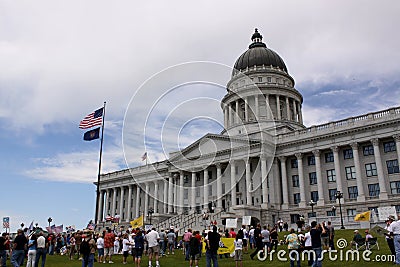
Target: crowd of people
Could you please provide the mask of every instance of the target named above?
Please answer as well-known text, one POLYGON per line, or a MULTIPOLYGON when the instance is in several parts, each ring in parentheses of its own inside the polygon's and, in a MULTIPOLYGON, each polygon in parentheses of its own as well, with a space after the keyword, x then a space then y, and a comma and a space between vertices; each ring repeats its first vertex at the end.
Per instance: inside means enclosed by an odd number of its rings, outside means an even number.
MULTIPOLYGON (((201 232, 190 229, 185 230, 181 237, 173 227, 158 230, 154 228, 146 231, 140 228, 123 230, 122 228, 118 231, 108 228, 104 231, 98 232, 87 230, 70 233, 48 234, 38 229, 30 233, 19 229, 13 238, 7 233, 3 233, 0 239, 0 249, 1 267, 6 267, 7 257, 13 267, 23 266, 26 258, 26 267, 46 266, 46 255, 65 255, 71 260, 82 260, 82 267, 92 267, 94 262, 105 263, 113 263, 114 254, 122 254, 122 264, 128 264, 130 256, 135 267, 140 267, 143 263, 143 256, 147 255, 148 262, 144 262, 144 266, 150 266, 160 267, 160 258, 175 254, 176 250, 181 251, 190 267, 198 267, 200 257, 205 257, 206 267, 218 267, 218 260, 223 258, 223 255, 218 255, 218 250, 224 245, 220 238, 233 238, 234 253, 224 253, 227 258, 233 257, 237 267, 242 267, 243 255, 249 252, 251 260, 260 255, 260 251, 265 255, 278 250, 278 245, 286 245, 289 253, 308 251, 312 251, 314 256, 308 258, 308 266, 322 266, 321 255, 324 250, 335 250, 335 230, 330 221, 318 223, 314 220, 308 226, 305 222, 297 224, 297 229, 288 229, 284 222, 280 219, 272 226, 259 224, 255 227, 242 225, 239 229, 230 228, 223 230, 213 223, 201 232), (283 237, 277 233, 285 230, 289 233, 283 237)), ((385 235, 387 242, 392 254, 396 256, 396 263, 400 265, 400 221, 395 221, 393 217, 388 217, 385 235)), ((351 246, 374 239, 372 235, 367 229, 363 238, 359 231, 355 230, 351 246)), ((300 266, 300 258, 294 259, 290 258, 290 266, 300 266)))

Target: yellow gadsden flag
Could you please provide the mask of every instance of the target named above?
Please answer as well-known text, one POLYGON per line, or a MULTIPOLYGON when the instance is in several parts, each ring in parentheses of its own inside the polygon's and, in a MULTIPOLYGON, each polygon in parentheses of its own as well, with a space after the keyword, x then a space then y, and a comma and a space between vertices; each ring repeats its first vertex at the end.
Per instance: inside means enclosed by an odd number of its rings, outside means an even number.
POLYGON ((131 224, 132 228, 136 228, 141 227, 144 225, 144 220, 143 215, 139 217, 131 221, 130 222, 130 226, 131 224))
POLYGON ((370 221, 371 213, 371 211, 367 211, 362 213, 357 214, 354 218, 354 221, 370 221))

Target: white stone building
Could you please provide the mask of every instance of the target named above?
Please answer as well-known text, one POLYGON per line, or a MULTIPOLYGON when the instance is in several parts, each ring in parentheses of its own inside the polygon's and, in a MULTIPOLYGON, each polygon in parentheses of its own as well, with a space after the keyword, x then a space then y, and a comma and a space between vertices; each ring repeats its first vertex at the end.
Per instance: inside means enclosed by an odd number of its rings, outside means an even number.
POLYGON ((143 214, 147 215, 153 210, 153 222, 160 222, 171 217, 168 222, 183 227, 194 226, 200 222, 200 217, 192 214, 202 213, 205 209, 219 215, 214 218, 220 220, 225 217, 239 217, 249 215, 263 223, 272 223, 280 218, 293 223, 298 219, 299 214, 334 220, 339 218, 337 191, 342 193, 341 205, 345 225, 350 225, 356 213, 382 206, 394 205, 400 213, 400 177, 399 170, 400 148, 400 107, 385 110, 309 127, 303 126, 302 105, 303 99, 280 56, 265 45, 256 29, 248 50, 237 59, 221 105, 224 115, 224 132, 217 134, 208 134, 181 151, 171 153, 169 160, 101 175, 98 221, 104 221, 105 216, 119 214, 123 222, 127 222, 143 214), (312 208, 311 201, 316 203, 312 208))

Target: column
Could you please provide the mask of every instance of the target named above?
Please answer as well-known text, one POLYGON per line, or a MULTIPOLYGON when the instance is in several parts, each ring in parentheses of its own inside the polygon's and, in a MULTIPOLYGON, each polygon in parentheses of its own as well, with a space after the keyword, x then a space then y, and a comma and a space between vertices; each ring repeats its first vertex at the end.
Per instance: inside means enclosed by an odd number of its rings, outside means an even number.
POLYGON ((129 185, 128 190, 127 205, 128 203, 127 208, 126 218, 126 222, 129 222, 131 219, 131 210, 132 206, 131 208, 132 198, 132 185, 129 185))
POLYGON ((117 192, 116 188, 112 188, 113 192, 112 206, 111 213, 110 215, 113 216, 116 214, 116 192, 117 192))
POLYGON ((164 186, 163 190, 164 188, 163 201, 163 213, 166 214, 168 213, 168 181, 165 177, 164 179, 164 186))
POLYGON ((388 194, 386 188, 385 178, 383 169, 379 146, 379 139, 375 138, 371 140, 371 141, 373 145, 374 151, 375 160, 377 169, 378 179, 380 189, 380 193, 379 198, 382 199, 388 199, 388 194))
POLYGON ((179 210, 181 214, 183 213, 184 209, 184 174, 182 170, 180 173, 179 180, 180 178, 179 191, 179 210))
POLYGON ((257 95, 253 96, 255 97, 255 118, 258 122, 259 118, 259 96, 257 95))
POLYGON ((300 103, 297 105, 299 105, 298 108, 299 123, 302 124, 303 124, 302 111, 302 109, 300 103))
POLYGON ((239 100, 237 100, 235 101, 236 113, 236 122, 238 125, 241 121, 240 117, 239 104, 239 100))
POLYGON ((136 200, 135 215, 136 218, 140 216, 140 205, 139 207, 140 203, 140 187, 138 183, 136 186, 136 200))
POLYGON ((286 164, 286 157, 282 157, 279 157, 279 159, 281 163, 282 182, 282 190, 283 198, 282 209, 288 209, 289 205, 289 199, 288 186, 288 182, 286 164))
POLYGON ((228 127, 228 113, 226 105, 225 104, 223 109, 224 115, 224 128, 227 129, 228 127))
POLYGON ((267 174, 268 176, 267 169, 266 155, 261 155, 260 159, 261 161, 261 174, 262 192, 263 200, 262 204, 268 204, 268 192, 269 188, 268 187, 268 179, 267 174))
POLYGON ((120 188, 120 203, 119 212, 120 218, 122 221, 123 217, 123 208, 124 192, 124 188, 122 185, 120 188))
POLYGON ((158 213, 158 207, 157 209, 158 203, 158 187, 159 189, 158 181, 154 181, 154 198, 153 207, 154 213, 158 213))
POLYGON ((148 214, 149 197, 149 184, 147 181, 145 184, 144 201, 144 216, 147 216, 148 214))
POLYGON ((231 160, 230 164, 231 174, 231 207, 235 207, 236 205, 236 175, 235 160, 231 160))
POLYGON ((173 213, 173 178, 173 174, 171 173, 169 178, 168 189, 168 213, 173 213))
POLYGON ((277 119, 280 120, 281 120, 281 116, 280 105, 280 100, 279 95, 276 95, 276 107, 277 111, 276 109, 277 115, 277 119))
POLYGON ((195 211, 196 209, 196 172, 192 172, 191 177, 191 205, 193 210, 195 211))
POLYGON ((343 192, 341 173, 340 166, 339 148, 338 146, 334 146, 330 148, 333 150, 334 160, 335 173, 336 177, 337 191, 343 192))
POLYGON ((104 210, 103 211, 104 199, 104 194, 105 194, 104 190, 100 190, 99 203, 98 208, 99 206, 97 221, 98 222, 102 221, 104 210))
POLYGON ((208 201, 209 203, 208 197, 209 199, 208 192, 209 192, 208 189, 208 173, 207 168, 203 170, 204 182, 203 193, 203 197, 204 201, 203 201, 205 209, 206 208, 208 208, 208 201))
POLYGON ((173 190, 174 194, 173 192, 173 212, 176 213, 177 213, 178 199, 178 189, 177 187, 178 183, 177 174, 175 174, 173 179, 174 183, 173 190))
POLYGON ((232 107, 230 103, 229 105, 229 124, 230 126, 234 125, 234 121, 235 115, 232 107))
POLYGON ((265 96, 266 108, 266 112, 267 112, 266 116, 267 120, 269 120, 273 118, 273 114, 270 112, 272 112, 270 107, 269 100, 269 96, 267 93, 265 96))
POLYGON ((290 110, 289 99, 290 98, 286 97, 286 106, 287 120, 290 120, 291 116, 290 115, 290 110))
POLYGON ((217 205, 216 207, 218 211, 222 210, 222 182, 221 167, 221 163, 217 163, 216 165, 217 169, 217 205))
POLYGON ((252 191, 251 184, 251 180, 250 163, 250 159, 245 159, 245 165, 246 171, 245 171, 246 191, 246 200, 245 205, 252 205, 251 192, 252 191))
POLYGON ((104 216, 103 216, 102 220, 104 220, 104 219, 108 214, 109 216, 109 206, 108 202, 109 204, 110 189, 106 189, 105 192, 106 190, 105 206, 104 216))
POLYGON ((305 186, 304 176, 303 167, 303 163, 302 159, 303 155, 302 153, 296 153, 295 155, 297 159, 298 165, 299 184, 300 190, 300 200, 299 207, 306 207, 306 203, 305 186))
POLYGON ((315 158, 316 174, 317 178, 318 196, 319 200, 318 198, 317 205, 320 206, 324 206, 325 204, 325 198, 323 186, 323 181, 321 167, 320 150, 313 150, 312 152, 315 158))
POLYGON ((356 174, 356 178, 357 184, 358 194, 357 201, 365 201, 364 184, 363 184, 361 168, 360 164, 359 153, 359 148, 358 143, 355 142, 350 144, 352 148, 356 174))
POLYGON ((248 98, 246 97, 244 98, 245 104, 245 112, 244 121, 247 121, 245 122, 249 121, 249 118, 248 113, 249 115, 248 108, 248 98))
POLYGON ((297 104, 294 98, 293 100, 293 104, 292 102, 293 105, 294 119, 297 123, 299 121, 298 119, 297 108, 297 104))
POLYGON ((396 145, 396 149, 398 158, 398 162, 400 163, 400 134, 395 134, 397 135, 393 135, 393 137, 395 141, 396 145))

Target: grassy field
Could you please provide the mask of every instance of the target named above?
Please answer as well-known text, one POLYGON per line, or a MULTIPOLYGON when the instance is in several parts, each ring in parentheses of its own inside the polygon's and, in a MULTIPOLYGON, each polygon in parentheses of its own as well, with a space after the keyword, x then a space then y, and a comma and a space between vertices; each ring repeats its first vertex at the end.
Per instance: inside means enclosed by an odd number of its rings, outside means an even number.
MULTIPOLYGON (((383 266, 393 266, 393 262, 383 262, 379 260, 382 259, 387 255, 391 255, 384 237, 378 237, 378 241, 380 249, 374 248, 369 256, 370 262, 363 260, 362 254, 362 250, 360 254, 360 261, 345 260, 346 251, 350 249, 349 246, 342 250, 343 260, 340 260, 340 249, 337 254, 338 258, 335 262, 328 259, 324 259, 323 266, 383 266)), ((160 259, 160 263, 161 267, 170 267, 189 266, 189 262, 184 260, 184 255, 182 255, 182 251, 176 251, 175 255, 169 255, 160 259)), ((55 256, 48 256, 47 259, 46 266, 51 267, 56 267, 67 266, 76 267, 81 266, 81 262, 77 260, 70 261, 67 256, 53 255, 55 256)), ((251 260, 249 254, 244 254, 243 266, 263 266, 267 265, 280 266, 290 266, 289 262, 283 262, 278 260, 277 255, 274 255, 273 264, 268 259, 263 262, 256 260, 251 260)), ((113 258, 114 264, 95 263, 95 266, 107 265, 117 267, 121 266, 134 266, 132 259, 133 258, 129 256, 127 265, 122 264, 122 255, 114 255, 113 258)), ((336 230, 335 243, 337 239, 342 238, 346 239, 349 245, 353 235, 353 230, 336 230)), ((219 266, 224 267, 235 266, 235 261, 231 258, 219 259, 219 266)), ((142 262, 142 267, 148 267, 148 260, 147 256, 144 256, 142 262)), ((205 266, 205 257, 202 257, 198 266, 205 266)), ((282 250, 286 248, 286 246, 278 246, 278 250, 282 250)), ((283 236, 288 233, 282 232, 279 239, 283 239, 283 236)), ((307 262, 303 261, 301 265, 303 266, 307 266, 307 262)), ((155 266, 154 261, 152 266, 155 266)))

